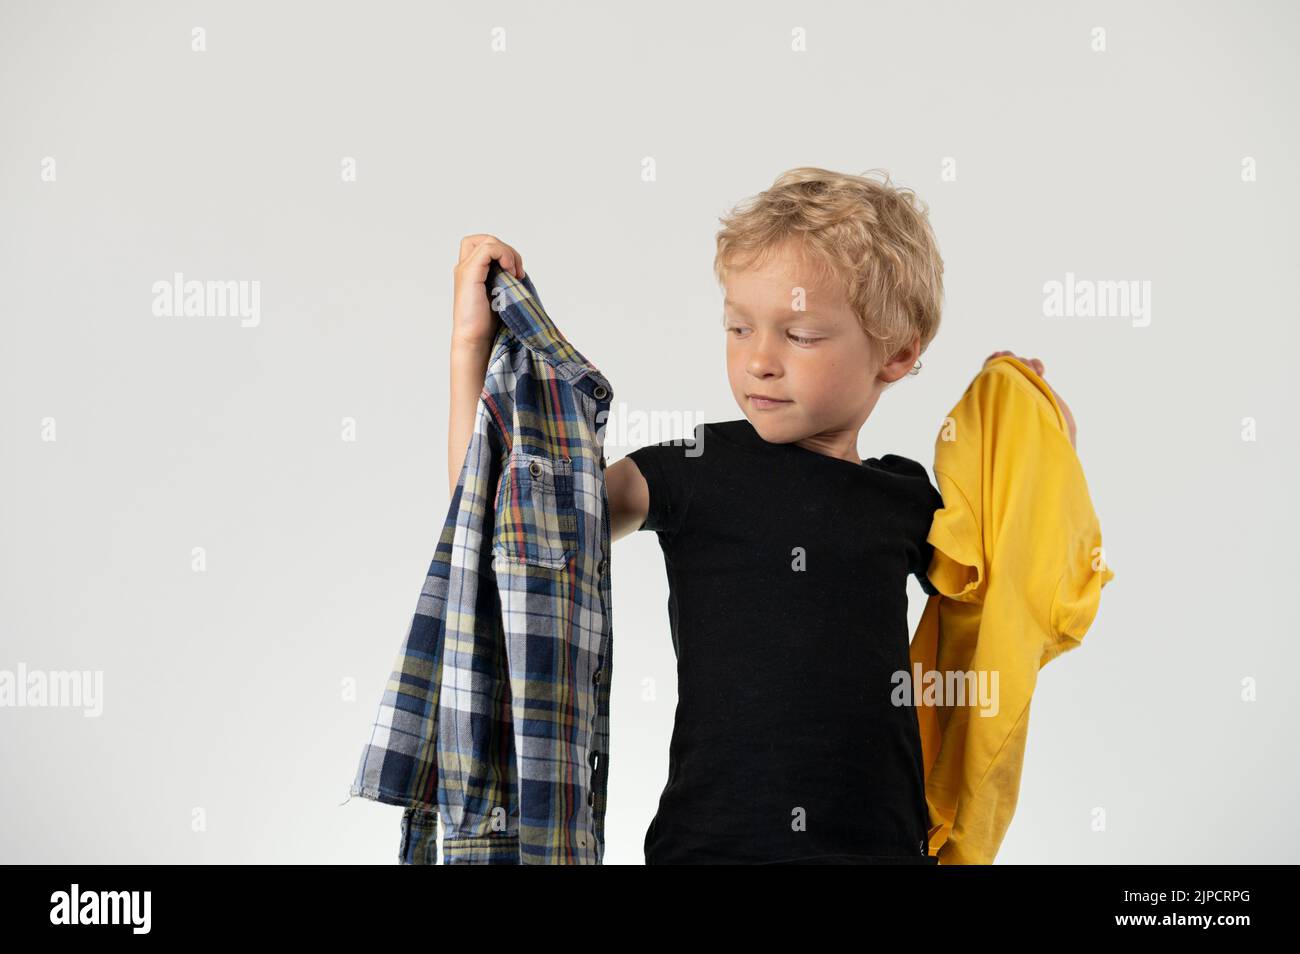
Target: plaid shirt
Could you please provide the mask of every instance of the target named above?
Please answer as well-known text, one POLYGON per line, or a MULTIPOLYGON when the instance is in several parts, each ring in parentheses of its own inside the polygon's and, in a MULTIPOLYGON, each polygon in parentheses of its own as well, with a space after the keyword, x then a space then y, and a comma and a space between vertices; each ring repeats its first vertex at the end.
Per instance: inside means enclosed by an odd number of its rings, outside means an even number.
POLYGON ((400 650, 350 793, 404 807, 399 858, 403 863, 436 863, 437 818, 441 815, 443 864, 600 864, 604 847, 611 649, 608 503, 604 477, 603 439, 612 390, 605 377, 565 340, 546 314, 528 276, 520 282, 494 261, 486 281, 493 308, 503 320, 493 346, 465 462, 408 634, 400 650))

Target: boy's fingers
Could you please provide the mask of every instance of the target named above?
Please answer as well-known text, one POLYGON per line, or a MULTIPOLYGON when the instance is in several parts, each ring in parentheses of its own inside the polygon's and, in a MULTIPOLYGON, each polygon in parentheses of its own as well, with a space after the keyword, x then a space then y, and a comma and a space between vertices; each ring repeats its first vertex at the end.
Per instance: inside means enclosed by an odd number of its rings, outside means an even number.
POLYGON ((512 247, 496 241, 482 243, 476 251, 481 252, 481 267, 485 274, 492 260, 499 260, 503 267, 518 277, 519 269, 517 262, 518 255, 512 247))
POLYGON ((504 252, 500 256, 501 263, 504 267, 513 274, 516 279, 522 278, 523 272, 521 256, 515 248, 504 243, 500 243, 500 247, 504 252))
POLYGON ((513 247, 509 247, 512 254, 515 265, 514 269, 516 278, 521 279, 525 276, 525 273, 521 254, 513 247))
POLYGON ((459 260, 465 259, 481 241, 492 239, 492 235, 485 233, 476 233, 462 238, 460 245, 459 260))
POLYGON ((510 246, 488 233, 480 233, 464 237, 461 243, 461 260, 457 265, 457 270, 469 259, 477 276, 486 275, 492 260, 499 260, 504 267, 518 278, 524 277, 522 257, 514 247, 510 246))

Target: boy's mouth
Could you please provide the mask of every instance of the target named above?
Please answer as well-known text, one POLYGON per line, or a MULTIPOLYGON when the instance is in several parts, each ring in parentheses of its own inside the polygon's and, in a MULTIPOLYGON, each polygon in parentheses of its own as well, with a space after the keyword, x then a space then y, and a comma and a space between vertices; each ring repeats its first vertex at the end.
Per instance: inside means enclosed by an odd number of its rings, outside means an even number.
POLYGON ((775 398, 758 394, 748 394, 747 396, 751 403, 755 408, 759 410, 780 408, 794 402, 788 400, 775 398))

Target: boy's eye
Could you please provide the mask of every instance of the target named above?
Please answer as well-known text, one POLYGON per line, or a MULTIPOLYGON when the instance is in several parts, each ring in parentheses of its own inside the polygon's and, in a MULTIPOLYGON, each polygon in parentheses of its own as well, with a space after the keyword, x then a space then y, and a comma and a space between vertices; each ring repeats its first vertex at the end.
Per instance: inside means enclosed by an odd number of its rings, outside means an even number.
MULTIPOLYGON (((789 338, 797 343, 801 345, 811 345, 822 339, 818 338, 801 336, 790 334, 789 338)), ((749 330, 740 326, 726 326, 725 331, 729 333, 734 332, 737 337, 741 336, 749 330)))

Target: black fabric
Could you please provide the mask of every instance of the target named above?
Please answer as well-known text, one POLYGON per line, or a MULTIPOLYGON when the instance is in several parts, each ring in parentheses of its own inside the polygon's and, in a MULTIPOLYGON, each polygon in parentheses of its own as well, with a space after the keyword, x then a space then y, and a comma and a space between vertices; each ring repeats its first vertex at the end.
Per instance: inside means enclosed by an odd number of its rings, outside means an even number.
POLYGON ((942 500, 921 463, 892 454, 855 464, 791 444, 768 443, 745 419, 698 426, 692 442, 649 445, 630 454, 649 485, 649 512, 640 529, 657 531, 669 583, 669 619, 678 672, 678 702, 670 750, 669 778, 644 842, 646 864, 739 863, 870 863, 906 859, 926 863, 928 821, 919 730, 914 707, 894 704, 898 672, 910 673, 906 576, 914 573, 930 593, 928 529, 942 500))

